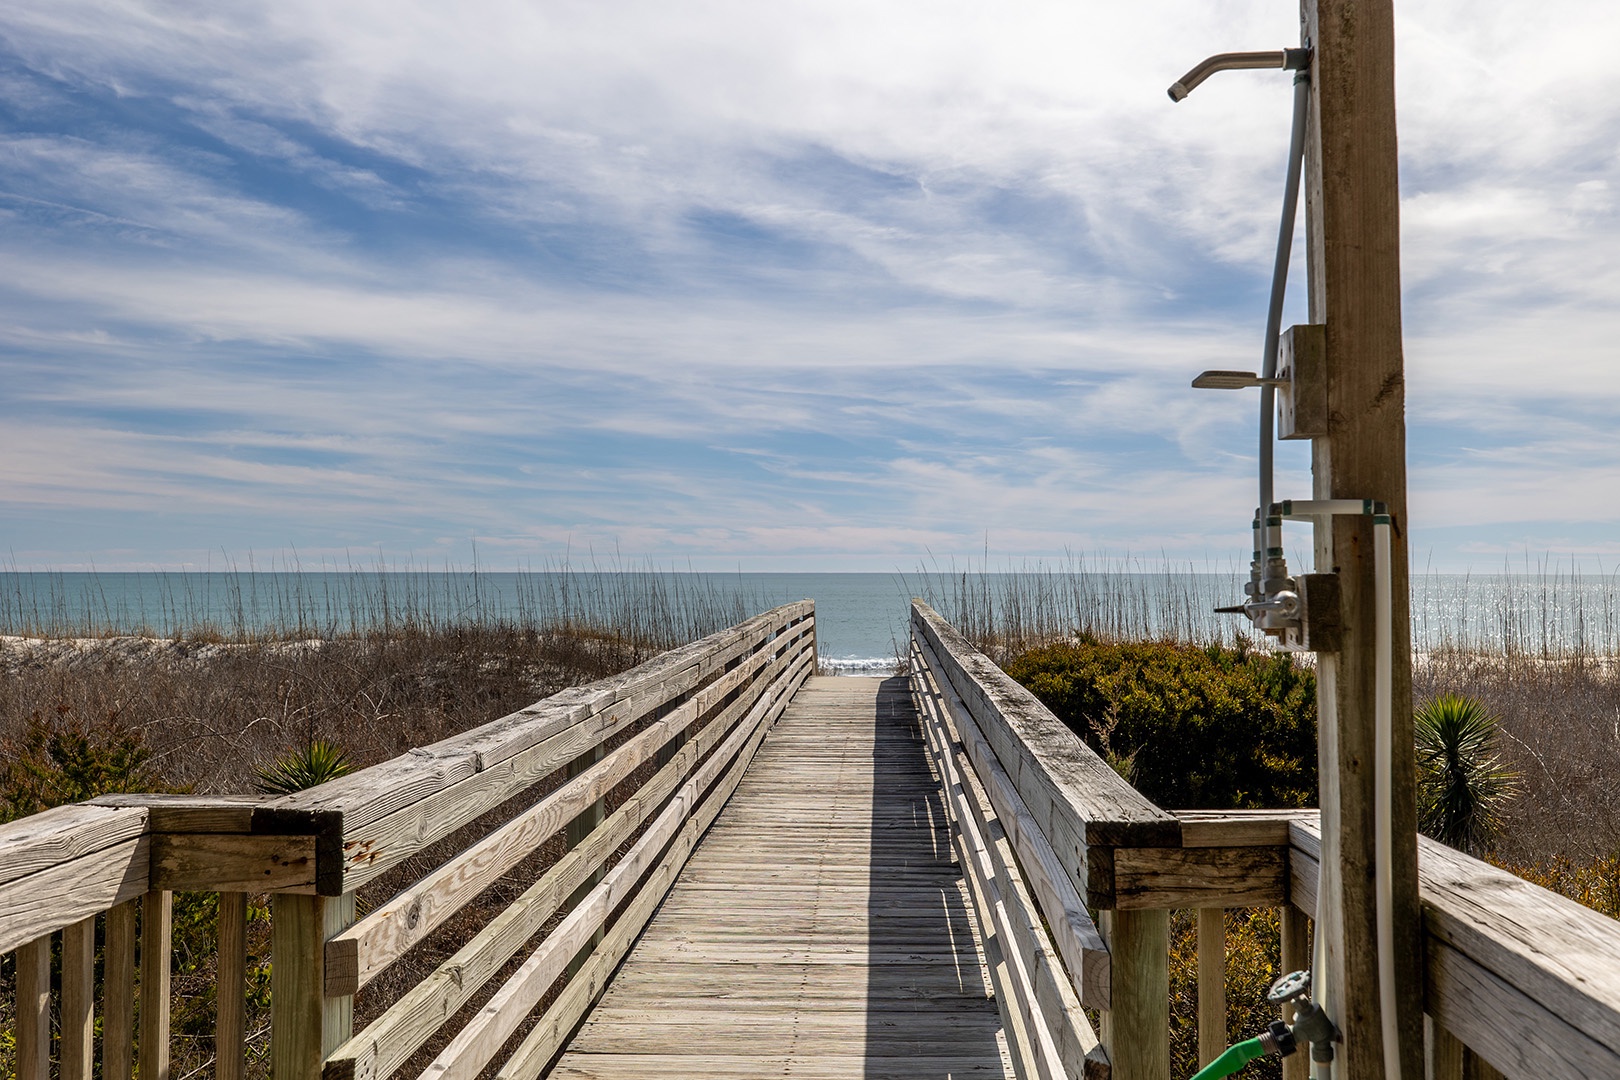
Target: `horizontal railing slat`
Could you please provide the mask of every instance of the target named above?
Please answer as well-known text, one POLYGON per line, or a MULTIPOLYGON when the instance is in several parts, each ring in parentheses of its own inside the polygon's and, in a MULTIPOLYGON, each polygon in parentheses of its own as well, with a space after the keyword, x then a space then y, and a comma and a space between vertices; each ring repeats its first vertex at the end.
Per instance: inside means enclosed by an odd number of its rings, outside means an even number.
POLYGON ((582 845, 559 860, 532 886, 436 970, 410 990, 362 1032, 329 1056, 324 1073, 328 1080, 377 1080, 391 1075, 506 963, 545 923, 573 891, 581 885, 683 781, 704 754, 769 713, 773 701, 786 696, 814 659, 803 646, 774 661, 764 672, 768 682, 757 699, 741 698, 705 727, 641 788, 591 832, 582 845))
POLYGON ((708 686, 681 707, 643 731, 517 816, 384 904, 328 944, 328 994, 353 993, 504 874, 692 724, 730 692, 758 674, 770 661, 770 654, 762 651, 708 686))
POLYGON ((1052 815, 1051 825, 1067 825, 1084 846, 1180 846, 1179 820, 1154 805, 1123 780, 1076 735, 1031 694, 970 645, 925 602, 912 601, 912 624, 942 663, 948 680, 980 724, 985 736, 1039 821, 1043 810, 1052 815))
POLYGON ((1110 955, 1077 889, 1076 882, 1036 822, 979 728, 953 687, 942 681, 939 661, 925 641, 916 641, 916 656, 924 665, 915 675, 922 678, 948 713, 946 720, 955 729, 998 816, 1013 843, 1083 1003, 1102 1010, 1110 1007, 1110 955))

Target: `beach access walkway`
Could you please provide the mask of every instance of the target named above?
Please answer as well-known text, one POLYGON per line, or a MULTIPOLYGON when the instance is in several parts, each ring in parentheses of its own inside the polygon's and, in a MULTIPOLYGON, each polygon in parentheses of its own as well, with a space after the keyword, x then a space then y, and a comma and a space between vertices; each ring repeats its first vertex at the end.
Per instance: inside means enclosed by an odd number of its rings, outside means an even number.
POLYGON ((739 786, 551 1075, 569 1080, 807 1078, 1013 1077, 966 885, 952 851, 949 820, 905 678, 812 677, 805 683, 761 745, 739 786))

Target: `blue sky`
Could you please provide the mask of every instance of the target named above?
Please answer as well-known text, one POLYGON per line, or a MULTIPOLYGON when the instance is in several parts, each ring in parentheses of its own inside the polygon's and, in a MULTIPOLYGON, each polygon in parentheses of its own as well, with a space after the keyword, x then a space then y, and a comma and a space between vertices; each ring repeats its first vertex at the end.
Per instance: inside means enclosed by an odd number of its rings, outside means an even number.
MULTIPOLYGON (((1209 52, 1290 45, 1298 35, 1289 3, 722 3, 221 3, 13 0, 0 11, 0 507, 11 566, 104 569, 370 560, 512 568, 596 555, 700 569, 896 571, 936 562, 1106 553, 1224 565, 1245 558, 1252 496, 1254 400, 1187 388, 1203 367, 1257 367, 1286 136, 1289 84, 1280 72, 1224 74, 1177 106, 1163 88, 1209 52)), ((1620 564, 1620 214, 1620 73, 1599 43, 1620 42, 1620 12, 1599 2, 1411 0, 1396 5, 1413 559, 1435 569, 1497 570, 1505 557, 1620 564)), ((1289 445, 1278 492, 1308 491, 1308 453, 1289 445)))

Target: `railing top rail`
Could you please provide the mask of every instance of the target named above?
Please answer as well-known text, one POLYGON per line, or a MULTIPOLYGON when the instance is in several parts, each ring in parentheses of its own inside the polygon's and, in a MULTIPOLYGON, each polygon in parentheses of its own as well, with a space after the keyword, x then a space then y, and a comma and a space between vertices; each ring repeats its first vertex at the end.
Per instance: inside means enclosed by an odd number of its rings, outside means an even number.
POLYGON ((1042 703, 975 648, 926 602, 912 599, 912 622, 939 658, 954 689, 981 722, 994 718, 993 728, 1001 729, 1011 739, 998 739, 992 731, 985 731, 1003 765, 1020 785, 1034 783, 1046 788, 1075 820, 1079 841, 1089 846, 1180 846, 1181 822, 1137 792, 1042 703))

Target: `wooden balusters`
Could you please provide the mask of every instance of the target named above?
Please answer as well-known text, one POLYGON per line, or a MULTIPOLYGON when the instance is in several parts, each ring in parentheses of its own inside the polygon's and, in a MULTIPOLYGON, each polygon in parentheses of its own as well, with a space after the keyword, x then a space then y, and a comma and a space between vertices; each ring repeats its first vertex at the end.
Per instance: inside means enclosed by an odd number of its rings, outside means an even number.
POLYGON ((169 1022, 170 1012, 173 894, 165 889, 147 892, 141 900, 140 967, 140 1017, 139 1072, 140 1080, 169 1080, 170 1070, 169 1022))
POLYGON ((50 974, 51 934, 46 934, 19 947, 15 952, 17 977, 16 984, 16 1055, 18 1080, 49 1080, 50 1050, 50 974))
POLYGON ((94 1042, 95 956, 95 916, 90 916, 63 929, 61 992, 61 1010, 59 1054, 62 1080, 90 1080, 93 1066, 94 1042))
MULTIPOLYGON (((1310 967, 1310 919, 1292 905, 1284 905, 1280 914, 1281 960, 1279 976, 1310 967)), ((1296 1053, 1283 1060, 1283 1080, 1308 1080, 1310 1047, 1302 1045, 1296 1053)), ((1294 1021, 1295 1008, 1292 1004, 1282 1008, 1282 1019, 1290 1024, 1294 1021)))
POLYGON ((106 915, 106 942, 104 952, 103 1080, 131 1080, 135 1015, 135 993, 137 901, 128 901, 109 910, 106 915))
POLYGON ((1221 1054, 1227 1047, 1225 976, 1225 937, 1224 908, 1198 908, 1197 913, 1197 1014, 1198 1060, 1201 1067, 1208 1064, 1221 1054))
POLYGON ((218 940, 216 1044, 215 1080, 242 1080, 245 1048, 245 997, 244 993, 247 941, 247 894, 239 892, 220 893, 218 911, 218 940))
POLYGON ((1100 927, 1112 957, 1112 1009, 1101 1012, 1101 1037, 1111 1063, 1113 1080, 1165 1080, 1169 1075, 1169 914, 1168 910, 1103 910, 1100 927))
POLYGON ((354 896, 326 897, 281 892, 272 896, 271 1037, 272 1077, 276 1080, 317 1080, 324 1056, 351 1037, 353 995, 327 997, 325 993, 325 940, 353 923, 354 896))

